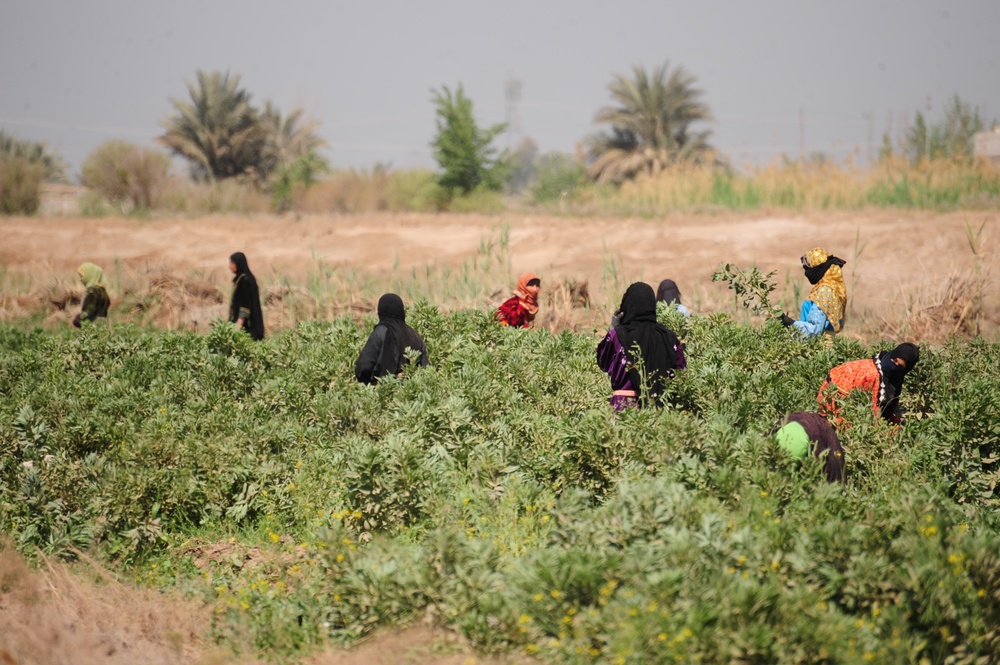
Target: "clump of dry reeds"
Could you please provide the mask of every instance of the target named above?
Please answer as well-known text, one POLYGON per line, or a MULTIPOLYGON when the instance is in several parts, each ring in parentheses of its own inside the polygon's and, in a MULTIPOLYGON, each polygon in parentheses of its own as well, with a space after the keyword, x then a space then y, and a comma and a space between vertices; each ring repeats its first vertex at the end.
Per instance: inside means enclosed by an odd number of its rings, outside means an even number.
POLYGON ((879 316, 873 327, 884 337, 922 342, 944 343, 953 338, 972 338, 982 333, 984 328, 996 327, 996 323, 983 308, 982 288, 987 283, 983 276, 970 271, 952 273, 939 288, 925 290, 903 301, 904 311, 900 314, 893 310, 879 316))

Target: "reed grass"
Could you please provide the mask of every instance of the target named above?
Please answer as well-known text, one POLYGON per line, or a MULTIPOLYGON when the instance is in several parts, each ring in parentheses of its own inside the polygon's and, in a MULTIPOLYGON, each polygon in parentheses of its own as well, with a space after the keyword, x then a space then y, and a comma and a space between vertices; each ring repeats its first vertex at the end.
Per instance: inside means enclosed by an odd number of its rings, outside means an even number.
POLYGON ((912 164, 902 157, 891 157, 866 170, 851 164, 786 162, 751 168, 743 174, 710 165, 692 166, 671 169, 653 177, 627 182, 617 189, 594 189, 591 201, 606 212, 625 214, 655 215, 677 210, 724 208, 735 210, 753 210, 765 208, 786 208, 798 210, 858 209, 870 206, 927 209, 976 208, 994 208, 1000 205, 1000 174, 986 162, 969 163, 943 159, 912 164))

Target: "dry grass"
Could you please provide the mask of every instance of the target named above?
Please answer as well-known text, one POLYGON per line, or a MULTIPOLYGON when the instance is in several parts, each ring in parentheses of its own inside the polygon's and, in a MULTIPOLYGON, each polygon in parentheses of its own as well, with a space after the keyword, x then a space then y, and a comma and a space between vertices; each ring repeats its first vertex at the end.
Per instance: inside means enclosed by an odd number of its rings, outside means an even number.
POLYGON ((41 571, 33 571, 9 544, 0 544, 0 663, 21 665, 157 664, 192 663, 219 664, 234 662, 232 658, 213 647, 207 638, 210 621, 210 612, 205 608, 170 595, 133 587, 118 580, 110 572, 90 560, 82 570, 74 572, 64 565, 40 557, 41 571))

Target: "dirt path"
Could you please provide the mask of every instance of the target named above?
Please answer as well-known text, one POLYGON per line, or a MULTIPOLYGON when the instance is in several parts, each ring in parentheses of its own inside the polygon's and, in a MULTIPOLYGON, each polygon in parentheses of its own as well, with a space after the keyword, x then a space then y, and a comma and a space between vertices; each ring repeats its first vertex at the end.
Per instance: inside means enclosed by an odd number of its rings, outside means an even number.
POLYGON ((280 275, 296 282, 317 271, 320 261, 379 277, 426 266, 458 266, 478 253, 482 239, 496 237, 500 228, 509 226, 511 271, 536 270, 549 283, 566 278, 590 281, 597 302, 603 297, 595 287, 611 267, 617 270, 619 283, 642 279, 653 284, 668 276, 678 281, 687 302, 707 307, 721 296, 718 286, 710 283, 711 272, 721 263, 756 264, 765 270, 778 270, 779 293, 787 279, 805 289, 797 258, 812 246, 821 245, 849 262, 845 268, 854 313, 877 312, 938 289, 954 274, 971 271, 975 262, 966 235, 966 222, 977 228, 984 222, 982 262, 984 272, 996 274, 1000 213, 979 211, 945 213, 869 210, 864 212, 677 214, 661 219, 616 219, 513 215, 377 214, 355 216, 170 218, 149 220, 110 218, 8 218, 0 220, 0 259, 6 272, 5 290, 42 284, 56 277, 72 280, 74 267, 86 259, 110 267, 117 261, 134 270, 162 267, 222 284, 227 281, 227 256, 238 249, 247 253, 253 270, 265 285, 280 275))

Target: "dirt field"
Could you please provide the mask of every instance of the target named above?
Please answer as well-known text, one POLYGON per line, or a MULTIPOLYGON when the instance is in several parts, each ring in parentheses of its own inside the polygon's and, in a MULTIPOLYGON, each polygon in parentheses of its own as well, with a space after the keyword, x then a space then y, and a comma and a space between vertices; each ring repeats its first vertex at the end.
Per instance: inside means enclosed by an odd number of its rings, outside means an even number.
MULTIPOLYGON (((977 229, 985 222, 980 251, 983 275, 996 275, 999 213, 982 211, 945 213, 876 210, 860 212, 721 214, 679 214, 662 219, 613 219, 499 215, 374 214, 357 216, 154 219, 7 218, 0 221, 0 259, 6 272, 4 291, 37 289, 57 279, 74 284, 73 269, 85 259, 100 264, 110 274, 115 263, 137 273, 161 270, 210 282, 226 292, 228 254, 244 250, 263 288, 283 278, 299 284, 318 271, 321 262, 385 280, 396 270, 408 273, 413 268, 459 266, 477 253, 484 238, 497 237, 499 228, 510 226, 510 257, 513 274, 532 269, 543 277, 543 287, 567 279, 588 282, 596 306, 611 298, 602 291, 609 265, 617 269, 616 283, 642 279, 654 285, 666 276, 677 280, 687 304, 708 312, 726 299, 722 287, 711 284, 711 272, 724 261, 778 271, 779 295, 792 302, 792 284, 807 290, 797 257, 818 244, 848 261, 845 269, 851 301, 850 313, 860 319, 899 318, 905 311, 933 305, 950 279, 961 276, 957 291, 968 293, 975 260, 967 238, 966 223, 977 229)), ((988 294, 986 307, 994 318, 998 301, 988 294)))

